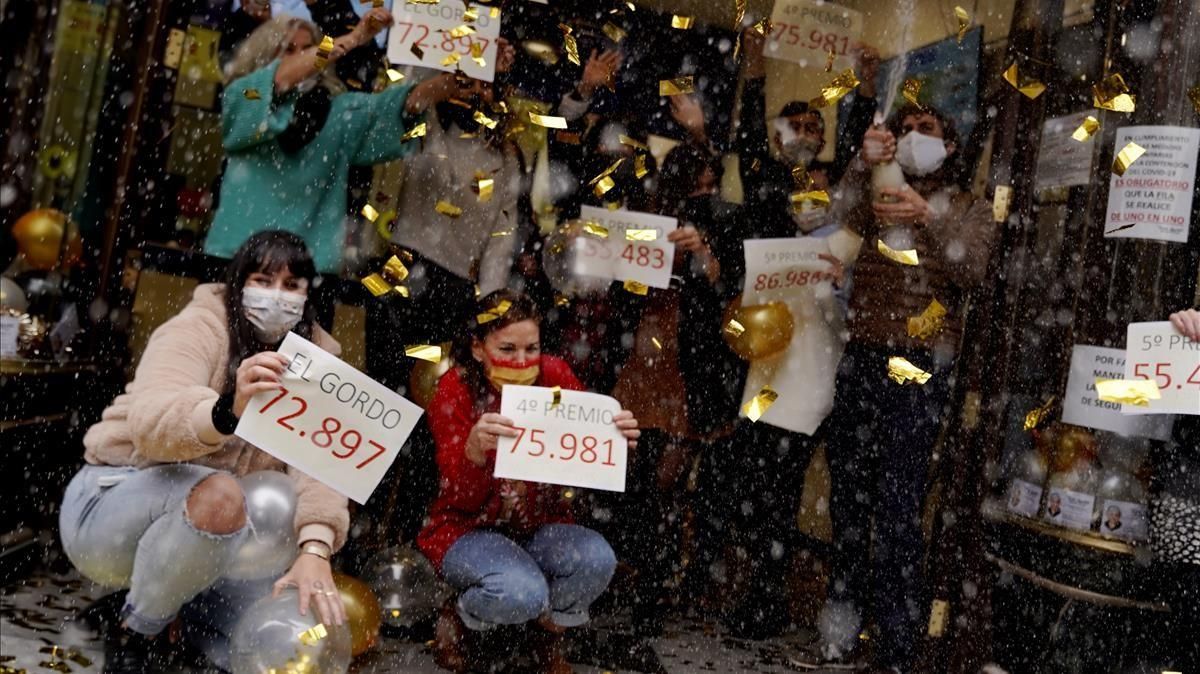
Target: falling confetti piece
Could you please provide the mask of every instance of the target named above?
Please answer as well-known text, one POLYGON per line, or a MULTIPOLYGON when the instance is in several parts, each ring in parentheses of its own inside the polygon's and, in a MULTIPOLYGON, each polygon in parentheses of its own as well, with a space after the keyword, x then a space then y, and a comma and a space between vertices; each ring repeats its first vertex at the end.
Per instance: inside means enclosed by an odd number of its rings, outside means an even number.
POLYGON ((433 363, 440 363, 442 356, 442 349, 439 345, 420 344, 406 347, 405 352, 406 356, 411 358, 418 359, 433 363))
POLYGON ((562 491, 562 497, 567 500, 572 500, 575 496, 574 490, 568 488, 562 491))
POLYGON ((832 72, 835 62, 837 55, 836 49, 831 48, 828 53, 825 65, 823 71, 827 73, 832 72))
POLYGON ((1005 185, 998 185, 995 189, 993 204, 993 220, 998 223, 1005 222, 1008 217, 1010 206, 1012 191, 1012 187, 1005 185))
POLYGON ((478 202, 486 202, 490 201, 493 195, 494 185, 494 179, 490 178, 480 178, 477 180, 478 198, 478 202))
POLYGON ((658 230, 654 229, 627 229, 625 232, 625 239, 628 241, 635 241, 648 242, 657 240, 658 234, 658 230))
POLYGON ((919 261, 917 250, 896 250, 891 248, 881 240, 877 240, 877 248, 879 252, 886 257, 898 263, 911 266, 919 266, 919 261))
POLYGON ((607 239, 609 235, 608 229, 598 223, 588 221, 583 224, 583 232, 601 239, 607 239))
POLYGON ((427 130, 427 125, 425 122, 421 122, 401 136, 400 140, 403 142, 426 136, 427 130))
POLYGON ((754 397, 742 406, 742 411, 745 416, 753 422, 757 422, 777 400, 780 395, 768 385, 763 387, 754 397))
POLYGON ((646 296, 648 293, 648 286, 637 281, 631 280, 626 280, 623 285, 624 289, 630 293, 642 296, 646 296))
POLYGON ((457 218, 461 216, 463 211, 462 208, 458 207, 451 203, 445 200, 439 200, 434 207, 436 211, 441 214, 453 218, 457 218))
POLYGON ((812 204, 818 207, 828 208, 830 204, 830 198, 828 194, 825 190, 816 190, 812 191, 803 191, 792 193, 790 199, 793 208, 800 208, 807 203, 812 204))
POLYGON ((567 123, 565 118, 558 116, 541 115, 533 112, 529 112, 529 118, 532 123, 542 127, 558 129, 567 129, 567 123))
POLYGON ((379 273, 374 273, 362 278, 361 282, 375 297, 379 297, 392 291, 392 287, 379 273))
POLYGON ((322 622, 299 634, 298 638, 300 642, 307 646, 315 646, 321 640, 328 636, 328 632, 322 622))
POLYGON ((955 17, 958 23, 957 42, 960 45, 969 29, 971 20, 967 11, 962 6, 955 6, 954 11, 955 17))
POLYGON ((661 351, 663 347, 661 343, 657 337, 651 337, 651 341, 654 346, 659 350, 661 351))
POLYGON ((734 337, 739 337, 745 332, 746 328, 740 322, 735 319, 730 319, 723 328, 725 332, 734 337))
POLYGON ((451 39, 458 39, 477 33, 474 27, 464 23, 450 30, 448 34, 451 39))
POLYGON ((672 28, 686 30, 692 27, 694 20, 692 16, 672 15, 671 24, 672 28))
POLYGON ((580 60, 576 38, 572 33, 571 27, 564 24, 558 24, 563 33, 563 48, 567 56, 568 60, 576 65, 582 65, 580 60))
POLYGON ((243 92, 244 97, 248 100, 261 100, 261 96, 258 89, 252 88, 246 88, 243 92))
POLYGON ((497 120, 491 118, 481 111, 480 110, 476 110, 473 115, 474 121, 489 129, 495 129, 498 123, 497 120))
POLYGON ((1132 405, 1142 407, 1149 406, 1150 401, 1162 399, 1157 382, 1149 380, 1096 379, 1095 386, 1098 396, 1101 401, 1132 405))
POLYGON ((562 397, 562 391, 561 386, 554 386, 551 390, 552 395, 551 410, 561 405, 562 397))
POLYGON ((1134 112, 1136 108, 1135 101, 1121 75, 1117 73, 1112 73, 1093 86, 1093 105, 1098 108, 1117 112, 1130 113, 1134 112))
POLYGON ((1048 418, 1053 408, 1056 398, 1052 396, 1048 399, 1040 406, 1031 410, 1026 414, 1023 425, 1023 430, 1028 432, 1035 429, 1043 423, 1048 418))
POLYGON ((685 76, 676 78, 660 80, 659 85, 659 96, 672 96, 676 95, 689 94, 694 92, 694 81, 693 76, 685 76))
POLYGON ((1043 93, 1046 88, 1043 83, 1035 79, 1020 73, 1017 64, 1014 62, 1003 74, 1004 79, 1011 85, 1027 97, 1031 99, 1035 99, 1043 93))
POLYGON ((919 384, 924 385, 932 376, 931 374, 922 370, 914 365, 906 359, 902 357, 893 356, 889 358, 887 365, 888 375, 895 382, 902 385, 909 381, 913 381, 919 384))
POLYGON ((627 31, 610 22, 606 22, 602 27, 602 30, 609 39, 616 43, 620 43, 627 35, 627 31))
POLYGON ((596 197, 602 197, 615 186, 615 182, 611 176, 602 176, 593 188, 593 192, 596 197))
POLYGON ((401 259, 393 254, 385 264, 382 272, 388 279, 397 284, 404 282, 409 277, 409 271, 401 259))
POLYGON ((635 156, 634 169, 635 176, 640 179, 645 177, 649 172, 649 171, 646 165, 646 154, 639 153, 635 156))
POLYGON ((791 174, 794 182, 800 191, 807 191, 812 184, 813 180, 808 173, 806 167, 802 164, 796 164, 791 170, 791 174))
POLYGON ((1080 125, 1072 134, 1073 139, 1080 142, 1084 142, 1091 139, 1100 128, 1100 122, 1094 117, 1089 115, 1082 121, 1080 125))
POLYGON ((410 48, 411 53, 415 55, 418 60, 423 60, 424 56, 424 51, 414 42, 410 48))
POLYGON ((445 57, 441 62, 441 65, 445 67, 453 66, 458 64, 463 55, 457 52, 452 52, 445 57))
POLYGON ((1123 176, 1126 171, 1132 164, 1147 151, 1135 142, 1130 141, 1116 156, 1112 165, 1112 172, 1119 176, 1123 176))
POLYGON ((761 35, 767 36, 771 32, 772 26, 769 17, 764 17, 753 25, 753 29, 761 35))
POLYGON ((810 107, 821 108, 831 105, 855 89, 860 83, 853 70, 849 68, 834 78, 829 84, 822 88, 820 96, 809 101, 810 107))
POLYGON ((924 108, 919 101, 919 96, 922 86, 922 82, 914 78, 907 78, 902 85, 902 95, 909 103, 919 108, 924 108))
POLYGON ((487 62, 483 55, 483 47, 481 43, 475 42, 470 45, 471 59, 481 68, 486 68, 487 62))
POLYGON ((327 65, 334 47, 334 42, 332 38, 328 36, 324 36, 317 50, 315 57, 315 68, 322 71, 327 65))
POLYGON ((464 13, 463 17, 464 23, 475 23, 478 19, 478 8, 473 6, 468 6, 464 13))
POLYGON ((644 152, 649 152, 650 150, 648 146, 641 142, 624 134, 618 135, 619 143, 644 152))
POLYGON ((922 340, 931 338, 941 332, 944 327, 944 318, 947 314, 947 309, 934 298, 920 315, 909 317, 907 321, 907 332, 909 336, 922 340))
POLYGON ((490 309, 477 315, 477 323, 484 324, 502 317, 508 312, 512 304, 510 300, 501 300, 497 305, 490 309))
POLYGON ((398 70, 389 67, 385 71, 385 73, 391 83, 395 83, 400 81, 404 79, 404 75, 398 70))

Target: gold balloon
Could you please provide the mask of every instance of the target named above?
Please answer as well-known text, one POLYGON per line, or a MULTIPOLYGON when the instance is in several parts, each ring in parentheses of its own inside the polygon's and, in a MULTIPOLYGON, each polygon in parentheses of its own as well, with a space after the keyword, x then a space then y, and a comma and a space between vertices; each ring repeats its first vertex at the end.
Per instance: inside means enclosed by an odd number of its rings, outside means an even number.
POLYGON ((740 296, 726 311, 723 322, 722 335, 735 353, 746 360, 754 360, 773 356, 785 350, 791 342, 795 328, 794 319, 786 304, 772 301, 766 304, 742 306, 740 296), (730 320, 736 321, 743 329, 731 328, 730 320))
POLYGON ((382 619, 382 609, 377 598, 369 586, 361 580, 336 572, 333 575, 335 584, 340 594, 346 613, 347 625, 351 634, 351 654, 355 657, 368 650, 377 643, 382 619))
POLYGON ((55 209, 35 209, 25 214, 13 225, 12 234, 17 243, 18 250, 32 268, 44 271, 52 270, 59 266, 61 253, 61 267, 65 269, 73 266, 79 262, 82 256, 82 245, 78 228, 73 223, 69 223, 66 215, 55 209), (67 235, 67 243, 64 250, 62 242, 65 231, 67 235))
POLYGON ((1036 435, 1036 443, 1039 453, 1048 460, 1051 472, 1056 473, 1070 471, 1080 460, 1094 460, 1097 454, 1097 443, 1093 433, 1084 428, 1059 423, 1036 435))
POLYGON ((452 368, 454 364, 451 354, 451 343, 444 343, 440 345, 442 350, 442 358, 437 364, 422 360, 416 362, 410 375, 409 398, 426 410, 434 395, 440 377, 452 368))

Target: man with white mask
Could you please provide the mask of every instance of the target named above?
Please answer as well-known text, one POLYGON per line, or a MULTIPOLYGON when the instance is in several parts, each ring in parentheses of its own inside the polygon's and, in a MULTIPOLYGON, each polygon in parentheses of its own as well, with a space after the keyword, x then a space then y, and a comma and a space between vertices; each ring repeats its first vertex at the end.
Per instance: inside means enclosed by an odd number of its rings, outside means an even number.
POLYGON ((852 661, 857 655, 859 631, 872 617, 879 634, 873 645, 874 665, 882 671, 909 671, 929 607, 922 580, 924 541, 920 520, 930 456, 942 424, 968 296, 983 281, 996 232, 987 203, 962 190, 954 183, 958 139, 952 121, 933 107, 908 105, 896 112, 887 128, 875 126, 865 132, 861 156, 853 162, 832 196, 847 225, 865 239, 856 262, 847 325, 850 336, 838 373, 835 404, 827 430, 827 455, 831 473, 830 512, 835 533, 828 599, 819 622, 827 659, 852 661), (901 357, 932 376, 926 382, 889 380, 889 359, 901 357), (887 187, 872 181, 872 167, 881 167, 895 159, 907 184, 887 187), (916 253, 917 265, 897 263, 881 245, 916 253))

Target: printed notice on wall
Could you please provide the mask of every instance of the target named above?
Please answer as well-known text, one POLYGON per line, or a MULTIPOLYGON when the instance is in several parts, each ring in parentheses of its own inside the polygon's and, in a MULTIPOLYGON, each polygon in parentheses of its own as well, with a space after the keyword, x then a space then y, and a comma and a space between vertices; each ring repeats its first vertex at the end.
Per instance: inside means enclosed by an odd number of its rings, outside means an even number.
POLYGON ((1073 133, 1093 111, 1089 110, 1075 114, 1048 119, 1044 122, 1036 172, 1035 187, 1039 190, 1051 188, 1086 185, 1091 181, 1092 158, 1095 141, 1093 137, 1081 142, 1073 138, 1073 133))
POLYGON ((1114 432, 1125 436, 1146 437, 1162 440, 1169 438, 1174 419, 1171 415, 1139 416, 1122 414, 1122 404, 1099 400, 1095 387, 1095 379, 1123 379, 1126 365, 1125 350, 1121 349, 1076 344, 1072 349, 1071 369, 1063 401, 1062 422, 1070 424, 1114 432))
POLYGON ((1128 167, 1122 176, 1111 175, 1105 236, 1113 238, 1136 238, 1185 243, 1188 238, 1200 140, 1200 129, 1168 126, 1135 126, 1122 128, 1117 131, 1114 153, 1118 153, 1132 141, 1146 151, 1128 167))

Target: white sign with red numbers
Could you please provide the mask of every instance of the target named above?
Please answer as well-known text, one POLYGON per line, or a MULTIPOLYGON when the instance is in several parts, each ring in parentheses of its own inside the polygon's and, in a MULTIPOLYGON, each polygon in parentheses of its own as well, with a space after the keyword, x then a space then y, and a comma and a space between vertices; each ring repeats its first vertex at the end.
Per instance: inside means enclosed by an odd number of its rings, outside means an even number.
POLYGON ((489 82, 494 81, 501 21, 499 14, 492 16, 493 8, 485 6, 473 7, 479 16, 472 22, 466 22, 464 4, 445 2, 435 4, 403 2, 395 2, 393 8, 396 23, 390 28, 387 44, 387 59, 393 63, 420 66, 451 72, 460 70, 469 77, 489 82))
POLYGON ((851 51, 861 36, 863 29, 863 13, 831 3, 814 0, 776 0, 771 17, 771 32, 764 48, 764 56, 789 61, 810 67, 824 67, 832 50, 835 56, 834 69, 839 71, 852 65, 851 51))
POLYGON ((1171 323, 1163 321, 1128 324, 1125 369, 1125 379, 1154 380, 1160 390, 1161 400, 1149 400, 1149 406, 1123 405, 1123 412, 1131 414, 1179 414, 1200 415, 1200 342, 1194 341, 1177 331, 1171 323))
POLYGON ((260 393, 251 399, 235 431, 237 436, 361 504, 365 503, 393 463, 423 412, 421 408, 295 333, 289 333, 278 350, 290 360, 279 390, 260 393))
POLYGON ((678 219, 647 213, 623 210, 610 210, 585 205, 581 207, 580 219, 586 223, 598 225, 608 232, 603 237, 584 232, 575 240, 572 270, 575 275, 614 279, 618 281, 635 281, 651 287, 669 288, 676 246, 667 240, 667 235, 678 227, 678 219))
POLYGON ((571 390, 561 390, 559 400, 555 402, 555 390, 543 387, 507 385, 503 387, 500 413, 513 421, 519 434, 516 438, 499 438, 494 475, 501 478, 621 492, 625 490, 628 442, 615 425, 614 418, 621 410, 621 404, 609 396, 571 390))

